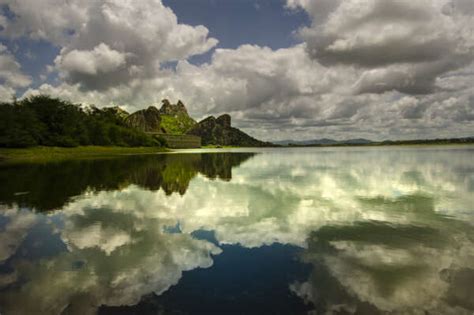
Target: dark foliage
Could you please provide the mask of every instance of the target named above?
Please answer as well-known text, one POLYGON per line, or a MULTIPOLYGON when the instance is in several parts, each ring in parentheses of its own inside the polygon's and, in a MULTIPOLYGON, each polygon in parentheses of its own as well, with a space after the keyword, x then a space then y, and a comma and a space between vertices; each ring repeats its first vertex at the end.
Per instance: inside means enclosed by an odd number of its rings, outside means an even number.
POLYGON ((168 195, 175 193, 183 195, 187 191, 190 181, 199 173, 211 179, 230 181, 232 177, 232 169, 254 156, 254 153, 214 153, 212 154, 175 154, 132 156, 106 159, 76 160, 48 163, 32 163, 12 165, 0 165, 0 183, 8 183, 8 185, 0 185, 0 199, 2 203, 10 205, 17 204, 23 207, 33 208, 38 211, 44 211, 62 208, 72 198, 82 194, 87 190, 97 191, 106 190, 116 190, 134 184, 151 191, 162 190, 168 195), (24 194, 17 194, 17 192, 28 192, 24 194))
POLYGON ((77 105, 58 99, 41 95, 28 98, 18 102, 0 104, 0 147, 26 147, 39 145, 47 146, 73 147, 82 145, 119 146, 160 146, 159 141, 144 133, 126 126, 122 118, 118 116, 111 110, 92 107, 86 110, 77 105))

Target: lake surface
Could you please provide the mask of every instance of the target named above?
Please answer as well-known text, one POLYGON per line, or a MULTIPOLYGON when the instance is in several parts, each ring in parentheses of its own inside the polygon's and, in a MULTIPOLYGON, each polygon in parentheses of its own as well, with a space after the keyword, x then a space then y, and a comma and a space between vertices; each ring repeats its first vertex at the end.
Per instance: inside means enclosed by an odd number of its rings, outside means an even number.
POLYGON ((0 314, 229 314, 473 314, 474 307, 474 146, 428 146, 423 147, 311 148, 218 151, 214 153, 203 151, 101 160, 7 166, 0 167, 0 314))

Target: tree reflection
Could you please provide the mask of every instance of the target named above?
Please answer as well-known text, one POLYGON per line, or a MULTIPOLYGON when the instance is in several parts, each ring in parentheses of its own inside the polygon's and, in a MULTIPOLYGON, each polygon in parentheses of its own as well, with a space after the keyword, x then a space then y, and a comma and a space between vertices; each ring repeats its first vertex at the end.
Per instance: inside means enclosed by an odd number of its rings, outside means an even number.
POLYGON ((220 153, 218 154, 175 154, 140 156, 100 160, 77 160, 58 163, 16 165, 0 167, 0 182, 9 184, 0 186, 0 203, 17 204, 40 211, 54 210, 63 207, 72 197, 80 195, 86 191, 118 190, 133 184, 137 185, 145 189, 156 191, 162 189, 168 196, 174 193, 185 194, 191 180, 199 173, 211 179, 232 180, 232 169, 255 155, 254 153, 220 153))

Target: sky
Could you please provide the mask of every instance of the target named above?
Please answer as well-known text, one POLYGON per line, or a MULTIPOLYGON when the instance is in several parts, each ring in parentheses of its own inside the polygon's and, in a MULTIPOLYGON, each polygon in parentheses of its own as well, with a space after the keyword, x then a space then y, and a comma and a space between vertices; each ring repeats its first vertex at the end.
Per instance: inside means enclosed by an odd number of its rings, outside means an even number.
POLYGON ((99 107, 118 105, 131 112, 153 105, 159 106, 162 99, 183 100, 192 116, 198 120, 211 115, 230 113, 235 126, 262 140, 308 139, 331 138, 336 139, 367 138, 372 140, 429 138, 474 136, 474 0, 468 0, 117 0, 0 0, 0 101, 10 101, 14 95, 19 98, 40 94, 47 94, 77 103, 93 104, 99 107))

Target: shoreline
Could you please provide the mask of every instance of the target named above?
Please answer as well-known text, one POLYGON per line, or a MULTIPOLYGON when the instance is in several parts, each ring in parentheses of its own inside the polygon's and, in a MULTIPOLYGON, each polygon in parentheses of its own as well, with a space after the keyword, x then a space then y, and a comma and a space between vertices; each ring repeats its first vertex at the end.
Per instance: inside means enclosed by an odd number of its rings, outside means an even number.
POLYGON ((37 146, 39 147, 21 148, 0 148, 0 165, 22 163, 36 163, 55 162, 68 160, 87 159, 112 158, 129 155, 136 155, 155 154, 167 152, 171 150, 160 147, 139 147, 97 146, 82 146, 70 148, 60 147, 55 147, 37 146))
MULTIPOLYGON (((134 155, 141 155, 171 153, 183 153, 187 150, 215 150, 217 151, 229 149, 263 149, 269 147, 247 147, 225 146, 204 146, 200 148, 192 149, 180 149, 176 150, 167 148, 157 147, 122 147, 112 146, 108 147, 104 146, 83 146, 70 148, 38 146, 39 147, 21 148, 0 148, 0 165, 23 163, 37 163, 56 162, 68 160, 113 158, 134 155)), ((420 143, 414 144, 406 143, 404 144, 366 144, 362 145, 358 144, 319 145, 309 146, 276 146, 270 148, 277 149, 282 149, 323 148, 332 148, 355 147, 360 148, 364 147, 368 148, 381 147, 416 147, 455 146, 474 146, 474 143, 420 143)))
POLYGON ((449 143, 438 143, 432 142, 434 143, 383 143, 361 144, 338 144, 316 145, 299 145, 281 146, 281 148, 328 148, 349 147, 410 147, 441 146, 465 146, 474 145, 474 142, 464 142, 455 143, 457 142, 449 143))

